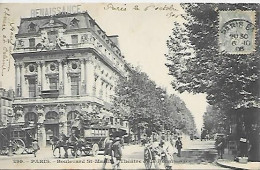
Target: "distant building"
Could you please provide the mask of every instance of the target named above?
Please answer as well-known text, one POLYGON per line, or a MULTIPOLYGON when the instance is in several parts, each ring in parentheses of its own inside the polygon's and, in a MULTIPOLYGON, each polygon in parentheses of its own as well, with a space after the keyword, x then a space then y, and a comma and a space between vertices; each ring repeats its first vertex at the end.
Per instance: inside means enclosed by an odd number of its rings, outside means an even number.
POLYGON ((9 123, 11 123, 13 114, 13 110, 12 105, 14 98, 14 94, 13 90, 7 90, 1 87, 0 88, 0 126, 5 126, 9 123))
MULTIPOLYGON (((16 43, 13 55, 15 62, 15 90, 16 96, 13 107, 15 112, 15 121, 19 123, 34 124, 38 129, 38 137, 41 145, 45 146, 50 136, 57 136, 62 132, 68 135, 71 133, 72 123, 79 115, 97 114, 97 118, 104 124, 119 127, 128 130, 128 122, 117 119, 110 110, 112 100, 117 80, 127 76, 129 67, 126 64, 118 46, 117 36, 107 36, 106 34, 89 15, 86 11, 85 13, 70 14, 66 13, 50 16, 27 18, 22 18, 20 23, 18 35, 16 33, 16 43)), ((101 133, 98 129, 92 133, 101 133)))

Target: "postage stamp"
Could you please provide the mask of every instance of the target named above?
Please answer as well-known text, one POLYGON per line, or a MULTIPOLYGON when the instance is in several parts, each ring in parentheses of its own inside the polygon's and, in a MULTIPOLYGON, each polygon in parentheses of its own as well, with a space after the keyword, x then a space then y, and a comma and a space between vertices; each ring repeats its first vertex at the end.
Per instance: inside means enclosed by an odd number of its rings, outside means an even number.
POLYGON ((224 51, 228 54, 249 54, 254 52, 255 50, 255 35, 256 31, 255 20, 256 20, 255 15, 255 11, 246 11, 236 10, 234 11, 220 11, 219 14, 219 51, 222 52, 224 51))

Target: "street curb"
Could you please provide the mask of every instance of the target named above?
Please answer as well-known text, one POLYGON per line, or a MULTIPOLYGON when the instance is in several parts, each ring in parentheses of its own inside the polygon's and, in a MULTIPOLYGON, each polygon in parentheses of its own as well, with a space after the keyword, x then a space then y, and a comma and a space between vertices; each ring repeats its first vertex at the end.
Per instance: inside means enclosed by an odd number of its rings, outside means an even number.
MULTIPOLYGON (((245 170, 245 168, 240 168, 231 166, 224 164, 220 163, 219 161, 215 161, 216 164, 221 167, 233 169, 240 170, 245 170)), ((246 170, 248 170, 247 168, 246 170)))

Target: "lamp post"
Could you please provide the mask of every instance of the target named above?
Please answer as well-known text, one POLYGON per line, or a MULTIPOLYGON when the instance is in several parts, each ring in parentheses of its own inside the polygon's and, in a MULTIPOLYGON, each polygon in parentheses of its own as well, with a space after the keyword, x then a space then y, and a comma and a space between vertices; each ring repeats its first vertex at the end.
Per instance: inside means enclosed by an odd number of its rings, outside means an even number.
POLYGON ((163 123, 163 129, 162 129, 164 132, 164 128, 165 124, 164 126, 165 121, 164 123, 165 119, 164 120, 165 116, 164 107, 164 103, 165 97, 164 99, 163 93, 161 98, 162 104, 162 109, 163 123))

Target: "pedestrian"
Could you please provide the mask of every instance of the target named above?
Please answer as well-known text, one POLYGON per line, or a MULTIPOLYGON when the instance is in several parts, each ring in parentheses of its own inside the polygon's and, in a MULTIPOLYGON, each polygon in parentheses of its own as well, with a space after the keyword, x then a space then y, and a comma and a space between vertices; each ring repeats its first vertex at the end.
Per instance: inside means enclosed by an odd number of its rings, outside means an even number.
POLYGON ((248 155, 248 141, 246 137, 241 137, 239 141, 240 155, 242 157, 247 157, 248 155))
POLYGON ((178 151, 177 156, 180 157, 181 157, 181 156, 182 142, 180 137, 178 137, 177 142, 176 140, 175 146, 178 151))
POLYGON ((36 154, 39 149, 40 151, 40 148, 38 144, 38 142, 35 138, 32 143, 32 145, 34 157, 36 157, 36 154))
POLYGON ((123 149, 124 147, 124 136, 122 136, 121 139, 121 145, 123 149))
POLYGON ((120 169, 120 165, 122 154, 121 144, 121 140, 120 137, 116 137, 113 144, 112 145, 112 155, 114 160, 113 169, 120 169))
POLYGON ((113 139, 113 135, 111 134, 110 133, 109 137, 106 138, 104 142, 105 142, 104 145, 104 158, 105 156, 104 161, 102 168, 103 169, 105 169, 106 164, 109 159, 112 166, 113 168, 113 162, 114 164, 112 156, 112 149, 113 139))
POLYGON ((161 152, 161 160, 164 164, 164 168, 162 169, 170 170, 171 168, 170 161, 172 157, 172 155, 169 151, 170 147, 169 149, 169 145, 167 145, 167 144, 163 139, 160 144, 159 144, 161 152))
POLYGON ((218 154, 218 158, 223 159, 224 149, 224 138, 220 136, 218 136, 216 140, 215 144, 218 154))
POLYGON ((161 169, 159 168, 160 158, 160 148, 159 144, 160 144, 157 139, 158 138, 154 138, 150 145, 149 145, 151 149, 152 157, 152 163, 154 163, 155 169, 161 169))

